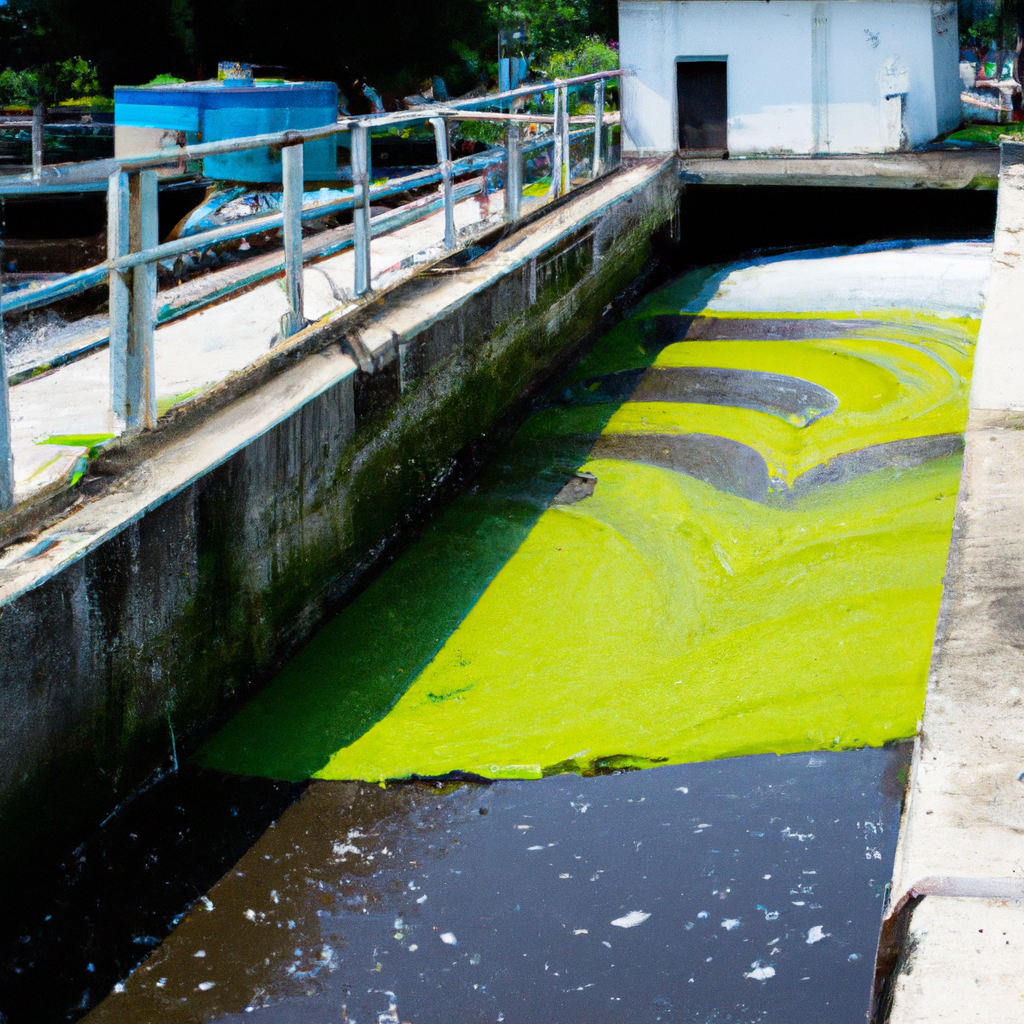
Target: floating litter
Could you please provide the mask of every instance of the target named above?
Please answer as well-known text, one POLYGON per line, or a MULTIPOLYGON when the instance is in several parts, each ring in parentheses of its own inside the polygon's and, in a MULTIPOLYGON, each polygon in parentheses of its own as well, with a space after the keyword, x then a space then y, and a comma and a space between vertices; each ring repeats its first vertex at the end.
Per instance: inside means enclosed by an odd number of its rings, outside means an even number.
POLYGON ((615 919, 610 923, 614 926, 622 928, 632 928, 646 922, 652 914, 640 911, 632 911, 622 917, 615 919))

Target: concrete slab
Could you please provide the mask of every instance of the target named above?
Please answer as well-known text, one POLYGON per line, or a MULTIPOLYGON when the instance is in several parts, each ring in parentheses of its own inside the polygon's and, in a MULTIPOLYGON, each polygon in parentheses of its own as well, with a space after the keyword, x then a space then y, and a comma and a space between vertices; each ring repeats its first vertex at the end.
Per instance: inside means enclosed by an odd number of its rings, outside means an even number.
POLYGON ((969 421, 961 488, 920 742, 895 869, 893 903, 926 877, 1024 877, 1024 752, 1024 532, 1019 528, 1024 514, 1024 435, 1021 417, 973 413, 969 421))
POLYGON ((1024 293, 1024 249, 1021 244, 1024 231, 1024 143, 1003 143, 998 196, 998 208, 991 279, 975 358, 971 402, 972 407, 983 409, 1024 409, 1024 322, 1021 297, 1024 293))
POLYGON ((1024 925, 1024 904, 991 896, 1024 898, 1024 533, 1020 528, 1024 505, 1024 415, 973 410, 969 421, 961 486, 923 722, 915 756, 897 852, 888 918, 893 921, 900 912, 913 914, 894 980, 891 1022, 1024 1020, 1024 990, 1020 970, 1024 925))
POLYGON ((843 156, 812 158, 775 158, 691 159, 681 156, 679 162, 680 178, 689 183, 899 188, 972 188, 995 189, 999 172, 999 153, 995 150, 967 150, 898 153, 870 156, 843 156))
POLYGON ((904 967, 896 982, 890 1024, 940 1024, 944 1022, 988 1024, 1007 1024, 1024 1019, 1024 905, 1010 901, 928 896, 914 912, 906 945, 904 967))
POLYGON ((1024 508, 1024 423, 1020 416, 973 412, 968 426, 962 482, 921 736, 896 863, 893 891, 894 905, 922 877, 949 876, 1024 878, 1024 740, 1024 533, 1019 529, 1024 508))

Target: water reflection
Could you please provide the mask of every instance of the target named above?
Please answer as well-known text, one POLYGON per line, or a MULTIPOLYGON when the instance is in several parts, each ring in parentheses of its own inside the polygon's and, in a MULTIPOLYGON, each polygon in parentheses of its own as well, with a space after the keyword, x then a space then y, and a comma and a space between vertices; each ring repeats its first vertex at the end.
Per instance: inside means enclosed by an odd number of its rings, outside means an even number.
POLYGON ((354 783, 316 782, 189 913, 169 938, 86 1019, 92 1024, 252 1020, 313 1024, 454 1021, 560 1022, 655 1021, 830 1023, 864 1020, 884 886, 891 872, 906 747, 737 759, 586 778, 566 775, 528 782, 407 783, 386 788, 354 783))

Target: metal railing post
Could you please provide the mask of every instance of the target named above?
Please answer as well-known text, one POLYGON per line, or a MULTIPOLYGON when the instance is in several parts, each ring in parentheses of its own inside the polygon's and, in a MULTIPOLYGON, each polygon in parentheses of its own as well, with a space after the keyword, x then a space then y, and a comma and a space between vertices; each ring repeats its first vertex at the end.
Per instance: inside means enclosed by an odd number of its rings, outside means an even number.
POLYGON ((572 175, 571 167, 570 134, 568 103, 568 87, 564 84, 560 88, 561 98, 560 108, 561 112, 561 122, 559 126, 560 136, 558 144, 561 150, 561 175, 558 196, 564 196, 570 191, 572 175))
MULTIPOLYGON (((109 346, 111 401, 113 413, 113 432, 119 434, 126 428, 127 388, 127 355, 131 298, 128 279, 131 272, 121 273, 112 266, 108 275, 109 298, 109 346)), ((108 178, 107 213, 107 258, 112 261, 129 252, 129 203, 128 174, 118 171, 108 178)))
POLYGON ((510 122, 506 130, 506 157, 507 163, 505 181, 505 220, 509 223, 514 223, 519 219, 522 193, 522 163, 520 127, 518 123, 510 122))
POLYGON ((46 105, 35 105, 32 111, 31 141, 32 151, 32 176, 36 179, 40 178, 44 163, 44 152, 45 142, 44 131, 46 112, 46 105))
POLYGON ((431 118, 430 122, 434 129, 437 159, 441 175, 444 201, 444 249, 449 250, 455 247, 455 232, 454 203, 448 122, 442 118, 431 118))
POLYGON ((560 80, 556 80, 553 96, 554 106, 553 113, 554 119, 552 127, 552 157, 551 184, 549 193, 554 199, 561 195, 562 167, 561 125, 562 91, 560 87, 560 80))
POLYGON ((603 121, 605 101, 605 81, 601 80, 595 83, 594 104, 594 115, 595 119, 594 132, 594 144, 592 166, 592 178, 599 177, 603 169, 603 146, 604 126, 603 121))
MULTIPOLYGON (((155 325, 154 310, 157 288, 157 267, 155 263, 148 263, 133 268, 131 272, 131 307, 127 345, 127 384, 125 422, 128 429, 152 429, 157 419, 155 367, 155 325)), ((129 252, 141 252, 159 244, 157 176, 156 171, 148 170, 129 176, 129 252)))
POLYGON ((0 314, 0 510, 14 507, 14 470, 13 441, 11 429, 10 404, 8 381, 9 375, 3 319, 0 314))
POLYGON ((285 274, 288 311, 282 319, 282 337, 289 337, 305 327, 303 285, 302 223, 301 218, 304 186, 303 145, 299 143, 282 148, 283 232, 285 274))
POLYGON ((369 130, 367 126, 360 124, 353 127, 351 133, 351 164, 355 206, 353 210, 355 269, 354 292, 357 297, 370 291, 371 276, 370 243, 371 239, 370 222, 370 145, 369 130))

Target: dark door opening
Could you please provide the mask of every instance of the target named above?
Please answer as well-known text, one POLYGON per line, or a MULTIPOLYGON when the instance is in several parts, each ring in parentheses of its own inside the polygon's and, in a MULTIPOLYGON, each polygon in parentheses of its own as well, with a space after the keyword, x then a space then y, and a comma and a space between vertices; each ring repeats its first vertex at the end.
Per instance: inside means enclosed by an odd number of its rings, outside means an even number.
POLYGON ((677 103, 679 123, 679 149, 689 151, 697 151, 724 155, 727 149, 727 62, 723 60, 684 61, 677 61, 677 103))

